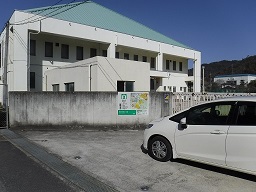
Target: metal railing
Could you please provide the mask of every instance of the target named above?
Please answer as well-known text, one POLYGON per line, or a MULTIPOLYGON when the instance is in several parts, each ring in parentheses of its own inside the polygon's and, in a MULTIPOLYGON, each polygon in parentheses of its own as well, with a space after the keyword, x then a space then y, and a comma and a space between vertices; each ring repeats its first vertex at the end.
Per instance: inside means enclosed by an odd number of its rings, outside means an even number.
POLYGON ((230 97, 241 96, 256 96, 256 93, 203 93, 172 93, 171 97, 170 106, 171 106, 170 113, 173 114, 188 108, 208 101, 212 101, 218 99, 230 97))

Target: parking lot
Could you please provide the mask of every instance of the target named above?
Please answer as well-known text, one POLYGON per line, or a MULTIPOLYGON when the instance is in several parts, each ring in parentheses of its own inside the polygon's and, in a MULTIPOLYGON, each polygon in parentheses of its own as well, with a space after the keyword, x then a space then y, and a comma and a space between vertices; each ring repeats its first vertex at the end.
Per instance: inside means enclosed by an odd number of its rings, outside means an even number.
POLYGON ((65 161, 77 167, 84 172, 89 174, 120 191, 170 191, 179 192, 183 191, 196 192, 226 192, 224 191, 250 192, 255 191, 256 185, 256 180, 255 176, 245 174, 237 172, 183 160, 170 161, 165 163, 157 162, 147 155, 142 153, 140 147, 143 137, 143 131, 100 131, 78 130, 48 131, 19 131, 18 133, 22 135, 37 144, 44 147, 49 152, 57 155, 65 161))

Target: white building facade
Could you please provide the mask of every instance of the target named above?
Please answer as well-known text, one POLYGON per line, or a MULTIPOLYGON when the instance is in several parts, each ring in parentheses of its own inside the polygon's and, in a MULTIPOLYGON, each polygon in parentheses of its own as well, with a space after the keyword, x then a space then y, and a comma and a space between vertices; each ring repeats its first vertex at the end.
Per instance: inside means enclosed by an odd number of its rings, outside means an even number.
POLYGON ((247 84, 251 82, 252 80, 256 80, 256 74, 233 74, 229 75, 221 75, 214 77, 214 82, 221 83, 219 84, 229 83, 233 83, 234 85, 247 84))
MULTIPOLYGON (((188 92, 188 83, 191 79, 188 75, 188 63, 190 59, 194 62, 193 91, 200 92, 201 66, 201 52, 197 51, 177 42, 134 21, 90 1, 23 11, 15 10, 4 30, 0 35, 1 53, 1 80, 8 85, 10 91, 45 91, 49 90, 47 78, 46 74, 49 70, 58 68, 75 63, 81 60, 86 60, 96 56, 100 56, 108 58, 115 63, 114 60, 129 60, 135 63, 129 68, 125 67, 118 70, 127 70, 134 71, 140 69, 134 65, 139 65, 143 62, 148 64, 150 69, 144 90, 159 91, 188 92)), ((117 91, 117 81, 115 89, 108 91, 117 91)), ((77 76, 77 74, 69 73, 70 76, 77 76)), ((143 69, 139 73, 144 74, 143 69)), ((95 91, 104 91, 100 89, 95 91)))

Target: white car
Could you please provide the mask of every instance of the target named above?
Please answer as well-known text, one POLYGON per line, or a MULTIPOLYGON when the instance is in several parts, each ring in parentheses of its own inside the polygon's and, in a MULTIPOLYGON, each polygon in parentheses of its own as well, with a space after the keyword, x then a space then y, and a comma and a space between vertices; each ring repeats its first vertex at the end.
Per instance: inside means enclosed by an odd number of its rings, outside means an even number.
POLYGON ((192 107, 179 113, 152 121, 144 131, 144 139, 142 147, 142 151, 149 154, 153 159, 164 162, 171 159, 182 158, 231 169, 256 175, 256 96, 250 96, 248 97, 235 97, 217 100, 192 107))

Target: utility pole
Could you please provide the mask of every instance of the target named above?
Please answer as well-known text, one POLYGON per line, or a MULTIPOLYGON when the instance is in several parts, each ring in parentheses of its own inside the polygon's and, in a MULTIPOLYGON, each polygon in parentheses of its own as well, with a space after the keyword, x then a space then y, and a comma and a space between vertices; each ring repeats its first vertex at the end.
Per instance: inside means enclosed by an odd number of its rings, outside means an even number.
POLYGON ((205 66, 202 66, 202 77, 203 75, 202 80, 202 91, 204 94, 205 90, 204 79, 204 72, 205 66))
POLYGON ((9 30, 10 27, 9 20, 6 24, 6 32, 5 49, 5 54, 4 65, 3 82, 4 86, 3 84, 3 103, 6 109, 8 104, 7 98, 8 99, 7 95, 8 95, 7 78, 7 71, 8 71, 7 69, 8 65, 9 49, 9 30))

